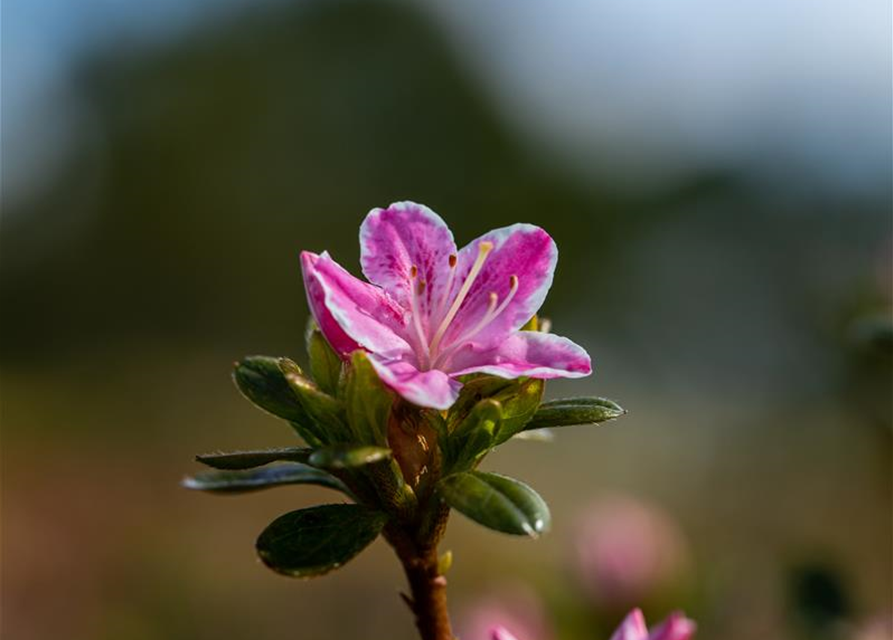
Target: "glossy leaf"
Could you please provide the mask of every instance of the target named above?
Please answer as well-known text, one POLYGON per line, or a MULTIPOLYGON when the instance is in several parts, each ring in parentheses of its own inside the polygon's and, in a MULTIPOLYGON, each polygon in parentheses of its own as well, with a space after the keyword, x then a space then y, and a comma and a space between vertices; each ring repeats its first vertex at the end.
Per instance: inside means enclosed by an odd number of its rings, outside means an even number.
POLYGON ((264 356, 249 356, 236 363, 233 373, 234 382, 243 395, 257 406, 271 414, 288 421, 299 435, 311 446, 316 446, 320 443, 314 423, 289 385, 279 366, 279 358, 264 356))
POLYGON ((274 520, 260 535, 256 544, 258 554, 263 562, 276 572, 293 577, 306 578, 322 575, 348 562, 367 546, 379 535, 387 520, 385 515, 366 506, 355 504, 332 504, 289 512, 274 520))
POLYGON ((225 470, 240 470, 258 467, 277 461, 306 462, 313 450, 309 448, 299 447, 288 447, 260 450, 200 454, 196 456, 196 461, 216 469, 225 470))
POLYGON ((297 398, 290 388, 279 367, 278 358, 263 356, 249 356, 235 364, 233 378, 240 391, 257 406, 276 416, 287 420, 299 422, 306 419, 306 413, 302 408, 297 398))
POLYGON ((342 367, 342 360, 325 339, 315 322, 311 319, 308 323, 305 342, 310 364, 310 370, 314 383, 324 392, 333 396, 337 393, 342 367))
POLYGON ((445 501, 452 507, 483 526, 505 533, 535 537, 548 530, 550 523, 550 514, 546 502, 532 489, 519 481, 498 474, 475 471, 468 471, 447 476, 439 482, 438 488, 445 501))
POLYGON ((327 469, 343 469, 360 467, 390 458, 392 454, 390 449, 373 446, 363 446, 357 447, 336 445, 316 450, 309 456, 309 463, 314 466, 327 469))
POLYGON ((527 424, 525 429, 535 429, 600 423, 620 417, 626 413, 624 409, 612 401, 602 398, 583 397, 563 399, 542 403, 534 416, 527 424))
POLYGON ((304 484, 318 485, 338 490, 350 496, 350 491, 341 481, 324 471, 299 463, 288 463, 278 465, 248 470, 206 471, 185 478, 182 484, 185 488, 220 493, 238 493, 254 491, 285 485, 304 484))
POLYGON ((358 350, 351 355, 351 365, 347 375, 344 397, 345 408, 348 422, 353 436, 353 441, 362 444, 387 445, 388 420, 394 400, 392 392, 382 383, 364 351, 358 350))

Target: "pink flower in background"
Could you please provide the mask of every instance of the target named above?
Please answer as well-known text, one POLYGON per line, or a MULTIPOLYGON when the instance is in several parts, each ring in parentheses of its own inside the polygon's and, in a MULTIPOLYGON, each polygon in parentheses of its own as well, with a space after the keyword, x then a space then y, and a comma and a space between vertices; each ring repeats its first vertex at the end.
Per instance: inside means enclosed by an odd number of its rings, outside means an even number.
POLYGON ((495 636, 500 640, 551 640, 555 635, 550 625, 547 613, 538 595, 526 585, 518 583, 505 585, 496 594, 478 599, 468 608, 463 610, 457 619, 456 636, 462 640, 492 640, 495 636), (497 632, 502 635, 494 636, 497 632))
POLYGON ((655 507, 631 498, 614 497, 603 500, 587 510, 580 519, 575 531, 573 568, 582 584, 596 605, 607 609, 624 611, 656 594, 660 589, 671 585, 681 577, 687 564, 688 552, 683 534, 670 516, 655 507))
MULTIPOLYGON (((648 631, 643 614, 640 609, 634 609, 626 618, 611 638, 611 640, 689 640, 693 637, 696 630, 696 624, 681 613, 673 613, 668 618, 652 631, 648 631)), ((537 640, 533 638, 518 639, 504 627, 497 626, 491 629, 489 640, 537 640)))
POLYGON ((694 636, 696 629, 696 624, 679 612, 674 613, 649 633, 641 610, 635 608, 626 618, 610 640, 688 640, 694 636))
POLYGON ((540 308, 551 285, 558 254, 554 241, 543 229, 525 223, 491 231, 458 250, 448 227, 436 213, 421 205, 405 202, 370 211, 360 228, 361 264, 369 283, 359 280, 338 265, 328 254, 302 253, 302 265, 309 307, 327 340, 343 356, 360 347, 369 352, 371 361, 383 381, 410 402, 427 408, 448 409, 457 398, 461 385, 455 378, 469 373, 484 373, 509 378, 524 376, 546 378, 587 376, 591 371, 590 358, 582 348, 565 338, 545 333, 519 331, 540 308))

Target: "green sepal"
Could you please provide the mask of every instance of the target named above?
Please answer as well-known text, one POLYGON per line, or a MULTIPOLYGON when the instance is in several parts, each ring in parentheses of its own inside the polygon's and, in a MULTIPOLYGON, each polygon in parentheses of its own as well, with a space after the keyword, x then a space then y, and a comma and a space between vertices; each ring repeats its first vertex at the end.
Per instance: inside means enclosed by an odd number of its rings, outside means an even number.
POLYGON ((312 317, 308 322, 305 338, 306 348, 308 355, 311 375, 316 385, 324 392, 333 396, 337 395, 342 368, 342 360, 322 334, 312 317))
POLYGON ((348 495, 352 495, 349 489, 338 479, 326 472, 300 463, 287 463, 278 465, 247 470, 205 471, 185 478, 182 483, 185 488, 218 493, 243 493, 286 485, 308 484, 322 486, 338 490, 348 495))
POLYGON ((344 401, 347 420, 353 436, 352 441, 357 443, 383 446, 387 445, 388 421, 394 399, 393 393, 381 382, 365 351, 357 350, 351 354, 350 367, 347 372, 344 390, 344 401))
POLYGON ((481 525, 500 532, 516 535, 526 535, 534 538, 547 531, 550 525, 550 513, 545 501, 532 489, 524 483, 502 475, 477 471, 469 471, 446 476, 438 484, 438 489, 442 497, 450 506, 481 525))
POLYGON ((326 445, 338 442, 350 442, 349 432, 345 423, 343 407, 335 398, 325 393, 303 374, 299 366, 288 358, 279 358, 279 367, 289 387, 297 397, 301 405, 315 425, 315 434, 319 441, 326 445))
POLYGON ((256 548, 260 559, 272 570, 291 577, 308 578, 322 575, 341 566, 357 555, 377 537, 387 522, 387 515, 366 506, 357 504, 333 504, 318 506, 286 513, 275 520, 262 532, 257 541, 256 548))
POLYGON ((309 463, 314 466, 325 469, 348 469, 361 467, 390 458, 392 454, 391 450, 383 447, 367 446, 334 445, 316 450, 309 456, 309 463))
POLYGON ((626 413, 622 407, 610 400, 592 397, 582 397, 557 400, 542 403, 531 420, 526 424, 525 429, 533 430, 537 429, 588 424, 595 424, 618 418, 626 413))
POLYGON ((306 463, 313 449, 304 447, 286 447, 260 450, 212 453, 196 455, 196 461, 218 470, 238 470, 249 469, 266 465, 273 462, 284 461, 306 463))

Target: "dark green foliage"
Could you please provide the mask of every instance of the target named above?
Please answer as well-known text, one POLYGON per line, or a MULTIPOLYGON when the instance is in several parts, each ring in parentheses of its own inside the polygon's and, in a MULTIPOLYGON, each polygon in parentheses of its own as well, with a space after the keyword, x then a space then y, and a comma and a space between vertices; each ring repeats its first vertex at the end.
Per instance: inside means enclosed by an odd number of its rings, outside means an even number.
POLYGON ((545 502, 533 489, 518 481, 501 475, 476 471, 470 471, 451 475, 441 480, 437 487, 441 495, 449 505, 483 526, 505 533, 535 537, 547 531, 550 525, 550 512, 545 502))
POLYGON ((247 470, 205 471, 185 478, 182 484, 185 488, 220 493, 240 493, 260 490, 284 485, 311 484, 335 489, 351 495, 349 489, 338 479, 326 472, 301 463, 286 463, 278 465, 247 470))
POLYGON ((279 461, 306 462, 314 449, 303 447, 287 447, 283 448, 275 448, 262 450, 213 453, 196 455, 196 461, 216 469, 227 470, 235 470, 248 469, 279 461))
POLYGON ((339 567, 353 558, 377 537, 387 521, 387 515, 362 505, 354 504, 333 504, 313 507, 287 513, 274 520, 262 533, 257 540, 256 549, 262 561, 270 568, 279 573, 293 577, 307 578, 321 575, 339 567))

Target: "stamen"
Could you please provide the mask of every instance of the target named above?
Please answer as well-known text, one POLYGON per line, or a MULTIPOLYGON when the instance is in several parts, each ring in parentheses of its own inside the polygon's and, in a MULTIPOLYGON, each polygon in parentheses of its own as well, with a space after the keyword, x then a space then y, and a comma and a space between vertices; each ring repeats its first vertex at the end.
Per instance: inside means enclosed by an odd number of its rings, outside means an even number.
POLYGON ((515 296, 519 287, 519 278, 515 275, 510 276, 510 291, 501 304, 497 307, 498 294, 494 292, 490 292, 490 299, 487 311, 473 329, 465 333, 455 341, 454 345, 436 358, 435 366, 441 363, 458 349, 490 324, 504 311, 515 296))
POLYGON ((429 353, 434 353, 452 321, 471 288, 483 265, 488 255, 494 246, 492 242, 486 241, 481 241, 478 246, 478 254, 464 282, 445 317, 443 319, 435 334, 431 343, 429 353))
POLYGON ((435 318, 440 318, 445 310, 445 308, 451 292, 455 276, 456 266, 458 261, 456 254, 450 254, 448 259, 449 269, 448 277, 440 299, 434 312, 430 317, 433 323, 435 318))
POLYGON ((424 331, 421 322, 420 307, 419 298, 425 288, 426 284, 424 280, 415 283, 418 276, 418 269, 414 264, 410 271, 411 280, 410 287, 411 291, 410 300, 411 311, 414 328, 426 361, 430 359, 430 353, 424 331))

